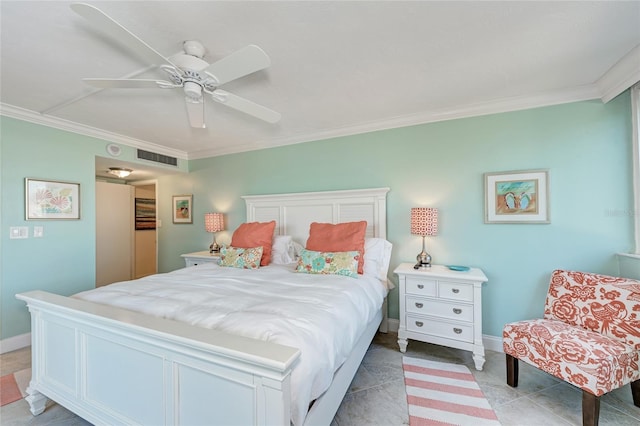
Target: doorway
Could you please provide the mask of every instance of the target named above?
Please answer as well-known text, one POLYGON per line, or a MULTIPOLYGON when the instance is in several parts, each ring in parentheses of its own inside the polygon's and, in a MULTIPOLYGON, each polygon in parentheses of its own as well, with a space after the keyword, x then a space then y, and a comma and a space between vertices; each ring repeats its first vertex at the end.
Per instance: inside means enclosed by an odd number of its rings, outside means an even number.
POLYGON ((101 181, 96 181, 96 288, 119 281, 130 280, 133 276, 134 236, 132 229, 133 225, 133 206, 134 190, 132 186, 101 181))
POLYGON ((140 278, 158 272, 158 258, 159 233, 156 228, 160 222, 156 220, 158 184, 158 176, 174 173, 152 165, 128 162, 112 158, 95 156, 96 193, 96 287, 115 282, 140 278), (133 172, 127 176, 115 179, 109 170, 113 167, 129 169, 133 172), (115 224, 110 222, 114 216, 124 216, 115 224), (141 201, 136 205, 136 198, 141 201), (100 188, 107 188, 106 192, 100 188), (119 197, 116 193, 122 193, 119 197))
POLYGON ((155 181, 150 183, 133 183, 135 198, 134 254, 134 278, 136 279, 157 273, 157 250, 156 185, 155 181))

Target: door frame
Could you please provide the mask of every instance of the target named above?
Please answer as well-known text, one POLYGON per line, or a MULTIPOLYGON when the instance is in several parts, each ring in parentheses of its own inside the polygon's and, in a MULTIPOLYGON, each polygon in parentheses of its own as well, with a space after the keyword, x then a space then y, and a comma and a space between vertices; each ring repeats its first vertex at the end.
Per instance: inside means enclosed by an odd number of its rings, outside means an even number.
MULTIPOLYGON (((159 229, 161 226, 161 222, 158 218, 158 203, 159 185, 157 179, 150 179, 146 180, 140 181, 135 181, 129 182, 129 185, 134 186, 139 186, 154 185, 155 196, 156 216, 156 227, 155 250, 155 266, 156 274, 158 271, 158 254, 160 234, 159 229)), ((135 254, 135 243, 134 244, 134 256, 135 254)), ((134 192, 134 198, 135 196, 135 190, 134 192)), ((135 268, 135 262, 134 264, 134 270, 135 268)))

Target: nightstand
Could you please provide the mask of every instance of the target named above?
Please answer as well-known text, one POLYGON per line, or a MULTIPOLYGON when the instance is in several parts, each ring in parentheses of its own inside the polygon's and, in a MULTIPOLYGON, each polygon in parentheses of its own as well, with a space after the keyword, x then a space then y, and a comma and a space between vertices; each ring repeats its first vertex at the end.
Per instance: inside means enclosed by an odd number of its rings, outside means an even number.
POLYGON ((204 251, 196 252, 180 255, 185 259, 185 263, 187 267, 196 265, 204 263, 219 263, 220 257, 219 253, 212 254, 207 250, 204 251))
POLYGON ((393 271, 399 278, 400 323, 398 333, 398 343, 401 352, 405 352, 409 339, 472 351, 476 370, 482 370, 485 361, 482 337, 482 307, 481 294, 482 284, 488 280, 481 269, 473 268, 465 272, 454 271, 442 265, 434 265, 430 268, 415 270, 412 263, 403 263, 393 271))

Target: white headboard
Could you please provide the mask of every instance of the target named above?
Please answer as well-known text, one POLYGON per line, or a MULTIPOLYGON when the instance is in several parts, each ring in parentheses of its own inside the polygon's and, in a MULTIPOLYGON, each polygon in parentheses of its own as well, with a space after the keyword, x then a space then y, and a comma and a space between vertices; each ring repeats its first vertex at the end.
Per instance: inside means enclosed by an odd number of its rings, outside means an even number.
POLYGON ((276 221, 275 235, 291 235, 296 242, 305 245, 309 232, 309 227, 312 222, 331 223, 339 223, 366 220, 367 226, 366 237, 375 237, 386 238, 386 195, 390 188, 376 188, 372 189, 346 190, 299 193, 242 196, 246 203, 247 213, 247 222, 267 222, 272 220, 276 221))

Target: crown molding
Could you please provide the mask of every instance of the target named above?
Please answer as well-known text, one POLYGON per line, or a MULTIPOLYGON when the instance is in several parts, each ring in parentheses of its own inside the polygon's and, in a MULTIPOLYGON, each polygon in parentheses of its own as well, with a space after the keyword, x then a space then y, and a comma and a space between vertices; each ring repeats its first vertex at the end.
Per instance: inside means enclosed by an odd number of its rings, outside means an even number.
POLYGON ((228 146, 220 148, 190 152, 189 159, 198 159, 231 154, 314 141, 403 127, 449 120, 516 111, 595 99, 599 99, 606 103, 640 81, 640 45, 637 45, 613 66, 594 84, 581 86, 565 90, 548 92, 539 94, 498 99, 484 103, 472 104, 463 107, 439 111, 422 112, 415 114, 351 126, 294 136, 285 138, 256 141, 249 144, 228 146))
POLYGON ((0 115, 70 132, 121 144, 183 159, 188 159, 188 154, 184 151, 177 150, 169 148, 153 143, 129 137, 67 120, 39 113, 26 109, 3 103, 0 103, 0 115))
POLYGON ((606 103, 614 98, 635 84, 640 81, 640 44, 635 47, 620 60, 615 64, 598 80, 597 85, 600 91, 602 101, 606 103))
POLYGON ((284 138, 255 141, 249 144, 239 145, 228 145, 224 147, 190 152, 189 159, 199 159, 295 144, 348 136, 378 131, 457 119, 509 112, 596 99, 600 99, 600 91, 596 85, 586 85, 562 91, 555 91, 534 95, 505 98, 446 110, 425 112, 366 123, 284 138))
POLYGON ((638 45, 606 72, 595 84, 580 86, 565 90, 499 99, 445 110, 424 112, 321 131, 296 135, 289 137, 254 141, 242 145, 230 144, 223 147, 189 152, 172 149, 149 142, 110 132, 6 104, 0 104, 0 114, 26 121, 126 145, 188 160, 206 158, 334 138, 410 126, 471 117, 516 111, 595 99, 599 99, 606 103, 620 94, 640 80, 640 45, 638 45))

